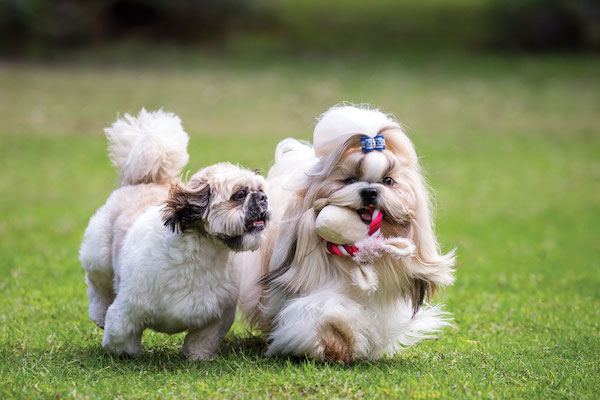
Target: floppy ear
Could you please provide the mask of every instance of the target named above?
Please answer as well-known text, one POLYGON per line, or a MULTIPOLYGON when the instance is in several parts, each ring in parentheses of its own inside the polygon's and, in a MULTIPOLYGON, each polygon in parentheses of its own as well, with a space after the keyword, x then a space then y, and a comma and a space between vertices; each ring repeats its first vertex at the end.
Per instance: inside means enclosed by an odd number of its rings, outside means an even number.
POLYGON ((173 184, 170 189, 169 196, 162 211, 162 219, 165 226, 170 228, 174 232, 182 232, 195 223, 205 217, 208 207, 210 199, 210 186, 206 183, 202 183, 195 187, 186 187, 179 184, 173 184))
POLYGON ((315 230, 315 213, 312 206, 300 216, 290 231, 292 235, 281 240, 287 245, 280 250, 287 255, 277 267, 264 275, 259 282, 263 286, 270 289, 277 287, 289 295, 298 295, 321 285, 326 281, 331 279, 331 274, 336 272, 330 268, 324 251, 318 251, 321 245, 320 240, 315 230))
POLYGON ((441 251, 436 238, 433 221, 431 214, 431 206, 427 189, 423 179, 417 167, 411 179, 411 184, 415 201, 414 208, 414 216, 411 221, 409 237, 417 247, 415 257, 403 259, 404 264, 408 271, 411 278, 411 288, 410 297, 412 301, 413 311, 416 313, 426 299, 430 299, 437 289, 454 283, 453 267, 455 260, 454 249, 444 255, 441 251))

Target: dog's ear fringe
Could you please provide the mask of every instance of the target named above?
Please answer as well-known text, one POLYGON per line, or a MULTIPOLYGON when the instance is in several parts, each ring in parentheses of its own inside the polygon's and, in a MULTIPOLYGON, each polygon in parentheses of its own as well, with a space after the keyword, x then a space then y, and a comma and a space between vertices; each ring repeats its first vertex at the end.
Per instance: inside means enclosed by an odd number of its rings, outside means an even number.
POLYGON ((454 280, 453 272, 454 274, 455 254, 453 250, 445 254, 429 255, 425 257, 423 254, 419 254, 414 260, 415 263, 409 268, 412 272, 410 280, 410 289, 405 293, 404 297, 411 302, 413 309, 413 316, 418 312, 425 301, 430 301, 439 289, 452 284, 454 280))
POLYGON ((197 188, 193 188, 185 187, 179 184, 172 184, 170 190, 169 195, 162 210, 162 216, 163 224, 174 232, 179 233, 184 231, 196 222, 204 218, 210 201, 210 186, 207 184, 202 184, 197 188))
POLYGON ((290 246, 287 254, 281 266, 267 273, 260 279, 258 283, 266 289, 270 290, 276 287, 282 286, 283 284, 280 279, 291 267, 296 254, 297 244, 297 237, 295 237, 290 246))
POLYGON ((431 300, 437 289, 437 286, 432 282, 417 278, 413 278, 411 284, 411 289, 409 293, 406 293, 406 297, 410 299, 412 306, 413 318, 421 308, 425 300, 431 300))

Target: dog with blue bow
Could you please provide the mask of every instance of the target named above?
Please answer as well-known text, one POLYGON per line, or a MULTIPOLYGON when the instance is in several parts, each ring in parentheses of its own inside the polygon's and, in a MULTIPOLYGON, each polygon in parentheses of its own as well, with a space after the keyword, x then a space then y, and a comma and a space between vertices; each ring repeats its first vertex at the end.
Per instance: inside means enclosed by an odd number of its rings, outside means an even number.
POLYGON ((273 209, 271 224, 266 230, 266 237, 258 252, 243 255, 241 305, 249 320, 269 335, 268 354, 307 356, 316 360, 345 364, 358 360, 371 360, 390 355, 433 335, 449 324, 449 316, 438 306, 429 305, 429 301, 437 289, 453 283, 454 252, 442 254, 436 239, 429 195, 413 144, 396 121, 378 110, 362 106, 334 106, 323 114, 315 127, 312 145, 288 138, 278 144, 275 154, 275 162, 268 175, 268 197, 273 209))

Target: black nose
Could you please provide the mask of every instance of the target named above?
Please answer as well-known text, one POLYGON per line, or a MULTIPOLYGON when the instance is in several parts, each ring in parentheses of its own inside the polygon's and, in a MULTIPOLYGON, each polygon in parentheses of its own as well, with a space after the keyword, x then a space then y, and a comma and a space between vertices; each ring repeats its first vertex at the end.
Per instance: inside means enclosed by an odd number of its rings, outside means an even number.
POLYGON ((259 201, 265 201, 267 200, 267 196, 266 194, 262 192, 258 192, 256 195, 256 199, 259 201))
POLYGON ((364 206, 376 205, 376 202, 378 194, 377 190, 373 188, 365 188, 367 189, 363 189, 360 193, 362 201, 364 206))
POLYGON ((265 193, 261 192, 256 192, 252 194, 252 199, 254 203, 257 206, 262 209, 266 209, 268 206, 267 196, 265 193))

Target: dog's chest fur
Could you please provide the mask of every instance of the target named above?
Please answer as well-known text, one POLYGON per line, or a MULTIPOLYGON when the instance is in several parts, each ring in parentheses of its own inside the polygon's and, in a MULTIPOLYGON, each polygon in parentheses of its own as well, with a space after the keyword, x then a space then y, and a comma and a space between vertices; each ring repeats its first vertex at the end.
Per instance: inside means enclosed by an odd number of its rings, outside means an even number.
POLYGON ((157 226, 152 229, 142 229, 149 227, 145 222, 152 224, 161 224, 151 210, 132 227, 131 236, 137 238, 136 242, 146 244, 142 246, 128 246, 134 251, 124 251, 122 257, 129 259, 122 265, 135 265, 136 267, 127 271, 120 271, 120 284, 118 289, 128 300, 128 308, 146 322, 146 326, 158 331, 168 333, 176 333, 192 328, 201 327, 213 320, 220 318, 225 308, 229 307, 237 301, 238 281, 237 271, 231 261, 231 251, 224 246, 217 244, 208 237, 194 233, 172 234, 157 226), (143 221, 146 217, 154 221, 143 221))
POLYGON ((148 325, 155 330, 167 333, 176 333, 194 327, 202 327, 211 321, 220 317, 224 310, 233 300, 231 293, 235 291, 235 281, 230 270, 229 262, 225 265, 218 265, 229 259, 228 254, 223 254, 222 258, 213 266, 205 264, 212 262, 211 258, 206 258, 202 260, 192 257, 184 263, 175 265, 166 271, 161 278, 163 285, 156 301, 158 305, 153 321, 148 325))

